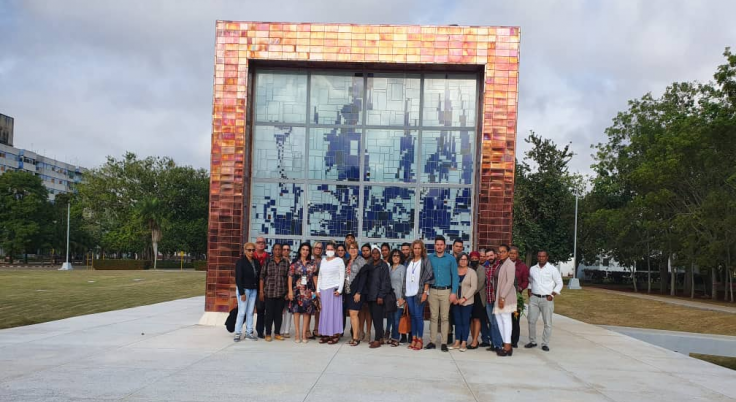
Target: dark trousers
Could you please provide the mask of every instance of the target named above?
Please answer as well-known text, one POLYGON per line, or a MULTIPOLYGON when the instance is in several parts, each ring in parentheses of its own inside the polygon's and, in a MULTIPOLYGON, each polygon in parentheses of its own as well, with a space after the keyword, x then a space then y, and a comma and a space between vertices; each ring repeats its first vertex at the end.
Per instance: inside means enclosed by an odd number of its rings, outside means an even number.
POLYGON ((283 311, 285 303, 285 299, 282 297, 277 298, 265 298, 265 329, 266 335, 271 335, 272 324, 275 327, 275 334, 280 334, 283 315, 283 311))
POLYGON ((383 331, 384 313, 384 305, 379 305, 376 301, 368 302, 372 318, 376 341, 382 340, 384 335, 383 331))
POLYGON ((259 337, 261 337, 264 335, 265 319, 265 301, 263 302, 257 299, 256 304, 256 312, 257 316, 256 325, 256 331, 259 337))
POLYGON ((513 313, 511 314, 512 320, 512 330, 511 341, 512 345, 517 345, 519 340, 520 334, 520 325, 519 320, 520 314, 517 315, 513 313))

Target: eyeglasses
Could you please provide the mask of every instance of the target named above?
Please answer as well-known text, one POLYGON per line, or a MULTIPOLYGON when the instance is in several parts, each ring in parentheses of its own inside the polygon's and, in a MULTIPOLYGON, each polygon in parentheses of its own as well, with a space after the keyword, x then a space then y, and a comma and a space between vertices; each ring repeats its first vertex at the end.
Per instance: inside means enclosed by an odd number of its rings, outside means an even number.
POLYGON ((247 252, 252 252, 256 250, 253 248, 249 248, 244 250, 247 252))

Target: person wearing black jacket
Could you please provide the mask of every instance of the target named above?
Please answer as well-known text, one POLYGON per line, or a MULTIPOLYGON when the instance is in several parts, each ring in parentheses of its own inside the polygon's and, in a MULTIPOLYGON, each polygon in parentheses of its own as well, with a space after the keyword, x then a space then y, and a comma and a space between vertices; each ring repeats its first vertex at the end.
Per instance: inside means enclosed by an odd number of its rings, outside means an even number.
POLYGON ((382 260, 380 249, 374 248, 371 252, 371 261, 366 264, 361 271, 362 275, 365 270, 366 279, 364 285, 360 289, 356 289, 356 293, 359 301, 361 297, 368 303, 372 317, 373 325, 375 329, 375 340, 370 343, 370 348, 377 348, 381 346, 381 339, 383 339, 384 298, 392 291, 389 268, 386 262, 382 260))
POLYGON ((254 259, 255 244, 249 242, 244 245, 244 254, 236 263, 235 270, 236 296, 238 304, 238 314, 235 329, 235 335, 234 342, 240 342, 242 335, 243 322, 246 321, 246 339, 257 341, 258 337, 253 333, 253 314, 257 298, 261 265, 255 257, 254 259))

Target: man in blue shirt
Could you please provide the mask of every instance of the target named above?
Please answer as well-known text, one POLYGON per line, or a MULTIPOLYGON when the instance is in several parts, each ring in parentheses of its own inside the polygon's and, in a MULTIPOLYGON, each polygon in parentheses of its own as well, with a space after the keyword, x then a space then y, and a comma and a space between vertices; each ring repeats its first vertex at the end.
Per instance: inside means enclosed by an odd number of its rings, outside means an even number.
POLYGON ((444 236, 437 236, 435 239, 434 249, 435 253, 429 256, 429 260, 432 266, 435 278, 435 283, 430 287, 429 294, 430 314, 431 312, 430 330, 431 338, 425 349, 436 349, 435 343, 438 330, 438 318, 441 322, 441 351, 448 352, 447 343, 449 328, 449 317, 450 305, 455 302, 459 283, 457 264, 456 259, 450 255, 445 253, 446 243, 444 236))

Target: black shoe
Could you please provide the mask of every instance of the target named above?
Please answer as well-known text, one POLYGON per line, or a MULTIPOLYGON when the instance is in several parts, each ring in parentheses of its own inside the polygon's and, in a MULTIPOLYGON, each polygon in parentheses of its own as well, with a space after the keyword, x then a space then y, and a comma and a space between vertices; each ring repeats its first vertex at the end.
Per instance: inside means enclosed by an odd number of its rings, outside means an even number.
POLYGON ((513 345, 512 343, 512 348, 518 348, 518 343, 514 343, 513 345))
POLYGON ((448 352, 449 350, 446 344, 442 344, 441 347, 441 351, 444 352, 448 352))
POLYGON ((532 342, 529 343, 524 346, 524 347, 528 349, 531 348, 537 347, 537 344, 532 342))
POLYGON ((431 342, 427 344, 424 349, 427 350, 436 349, 436 345, 433 343, 431 342))
POLYGON ((258 338, 262 339, 266 338, 265 337, 263 333, 259 333, 261 334, 258 334, 258 338))
POLYGON ((489 347, 491 346, 490 343, 486 342, 483 342, 478 345, 480 347, 489 347))
POLYGON ((406 334, 402 334, 399 343, 406 343, 408 342, 406 334))
POLYGON ((479 348, 479 345, 477 346, 468 345, 467 348, 469 350, 474 350, 479 348))
POLYGON ((548 346, 547 345, 545 345, 540 348, 544 351, 548 352, 550 350, 548 346))

